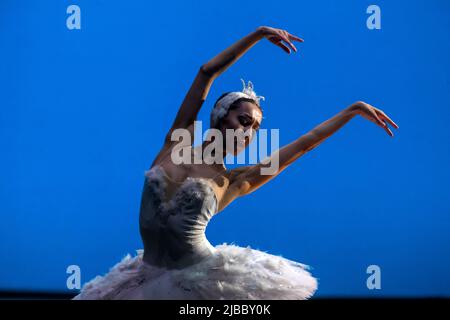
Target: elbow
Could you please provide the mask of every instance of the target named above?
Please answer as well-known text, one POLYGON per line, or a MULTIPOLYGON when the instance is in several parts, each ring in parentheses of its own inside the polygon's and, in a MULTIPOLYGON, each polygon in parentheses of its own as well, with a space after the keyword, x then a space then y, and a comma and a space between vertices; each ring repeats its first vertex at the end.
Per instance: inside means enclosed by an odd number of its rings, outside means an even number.
POLYGON ((216 76, 216 72, 210 67, 206 64, 202 64, 204 65, 201 65, 199 72, 204 75, 208 77, 213 78, 216 76))

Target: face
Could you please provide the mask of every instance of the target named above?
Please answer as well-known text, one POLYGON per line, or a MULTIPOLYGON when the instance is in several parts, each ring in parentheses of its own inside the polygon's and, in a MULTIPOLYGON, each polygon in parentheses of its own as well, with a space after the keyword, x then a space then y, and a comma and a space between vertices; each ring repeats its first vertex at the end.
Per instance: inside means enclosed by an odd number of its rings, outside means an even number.
POLYGON ((224 141, 227 151, 236 155, 246 148, 251 142, 260 126, 262 119, 262 113, 259 107, 252 102, 242 101, 237 108, 230 110, 225 118, 222 119, 221 131, 224 138, 226 140, 226 130, 230 129, 237 134, 230 141, 229 145, 224 141), (233 149, 230 151, 230 145, 233 144, 233 149))

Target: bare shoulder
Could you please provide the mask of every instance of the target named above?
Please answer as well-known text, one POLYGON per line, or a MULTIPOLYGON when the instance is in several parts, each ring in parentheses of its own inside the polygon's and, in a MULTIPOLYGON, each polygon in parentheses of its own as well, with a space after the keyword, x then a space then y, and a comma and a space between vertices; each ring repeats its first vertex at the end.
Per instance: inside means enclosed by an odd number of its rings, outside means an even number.
POLYGON ((174 147, 181 148, 185 148, 192 147, 194 131, 194 123, 185 128, 173 128, 167 133, 162 147, 152 163, 152 167, 166 161, 171 159, 171 153, 178 151, 174 147))

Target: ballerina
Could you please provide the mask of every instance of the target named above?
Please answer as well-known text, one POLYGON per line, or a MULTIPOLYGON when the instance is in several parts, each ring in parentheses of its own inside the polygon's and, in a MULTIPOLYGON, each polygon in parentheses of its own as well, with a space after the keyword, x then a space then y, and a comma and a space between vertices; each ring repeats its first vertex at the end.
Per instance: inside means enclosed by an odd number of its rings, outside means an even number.
MULTIPOLYGON (((134 256, 128 255, 103 276, 98 276, 84 285, 79 294, 74 299, 232 299, 309 299, 317 289, 317 281, 310 273, 307 265, 289 259, 250 248, 224 244, 212 246, 204 234, 209 220, 236 199, 252 192, 275 177, 298 158, 315 148, 357 115, 374 122, 392 136, 394 136, 388 125, 399 128, 383 111, 361 101, 354 103, 291 143, 278 150, 265 160, 253 165, 243 166, 230 170, 226 168, 223 160, 228 153, 236 155, 250 144, 261 124, 262 119, 261 96, 257 96, 251 82, 240 91, 226 93, 218 98, 211 113, 211 128, 225 134, 226 130, 242 130, 249 134, 233 140, 231 149, 227 147, 221 152, 212 152, 215 161, 204 161, 199 164, 173 162, 174 154, 180 151, 172 134, 181 129, 193 135, 196 118, 214 80, 260 40, 267 39, 290 54, 291 50, 298 51, 292 41, 304 42, 300 38, 284 30, 261 26, 200 67, 194 81, 186 95, 161 149, 145 176, 140 209, 140 232, 144 248, 134 256), (274 174, 262 174, 261 169, 268 167, 276 156, 279 165, 274 174)), ((194 160, 197 150, 204 150, 213 141, 205 140, 199 147, 188 146, 188 160, 194 160)))

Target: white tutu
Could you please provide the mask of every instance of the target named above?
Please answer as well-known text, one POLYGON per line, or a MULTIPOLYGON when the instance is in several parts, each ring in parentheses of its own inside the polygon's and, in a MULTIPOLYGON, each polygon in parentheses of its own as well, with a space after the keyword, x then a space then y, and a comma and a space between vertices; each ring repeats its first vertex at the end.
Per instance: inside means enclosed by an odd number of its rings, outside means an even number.
POLYGON ((224 243, 215 247, 215 253, 199 262, 190 266, 179 269, 170 269, 149 265, 142 260, 143 250, 138 250, 136 256, 132 257, 128 255, 111 269, 105 276, 98 276, 84 285, 79 295, 73 299, 167 299, 176 300, 180 299, 193 300, 248 300, 302 300, 310 298, 317 289, 317 280, 307 271, 309 267, 303 264, 282 257, 257 250, 224 243))
POLYGON ((128 255, 104 276, 98 276, 83 286, 80 294, 74 299, 124 299, 217 300, 250 299, 279 300, 306 299, 312 296, 317 288, 317 282, 307 270, 307 266, 291 260, 254 249, 225 244, 213 247, 206 238, 205 231, 208 222, 218 211, 218 200, 209 181, 203 178, 188 178, 178 186, 176 192, 170 197, 166 191, 169 184, 169 178, 161 167, 156 166, 147 172, 143 192, 140 215, 140 230, 145 250, 139 250, 135 257, 128 255))

